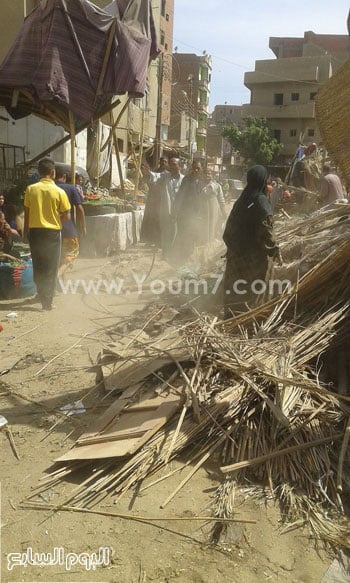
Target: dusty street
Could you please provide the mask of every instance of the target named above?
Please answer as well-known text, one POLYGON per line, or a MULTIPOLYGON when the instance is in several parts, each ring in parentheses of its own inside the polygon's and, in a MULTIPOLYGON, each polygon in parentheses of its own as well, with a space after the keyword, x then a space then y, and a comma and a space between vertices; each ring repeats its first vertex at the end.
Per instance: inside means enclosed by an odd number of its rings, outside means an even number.
MULTIPOLYGON (((133 314, 151 302, 162 303, 162 296, 146 293, 106 293, 105 289, 97 293, 84 294, 80 284, 76 293, 58 293, 55 299, 56 309, 50 312, 42 312, 37 305, 23 301, 1 301, 0 322, 4 329, 0 334, 0 370, 11 369, 0 380, 0 412, 8 421, 20 459, 16 459, 5 431, 0 432, 1 462, 1 582, 83 582, 130 583, 144 582, 215 583, 246 583, 267 581, 289 583, 320 583, 333 557, 317 553, 307 530, 296 530, 282 535, 280 510, 247 498, 240 508, 238 519, 256 521, 248 524, 236 523, 229 527, 226 539, 216 548, 208 546, 207 539, 209 526, 189 518, 210 515, 210 502, 220 478, 220 472, 212 463, 199 470, 163 511, 159 505, 175 489, 188 470, 181 471, 181 462, 171 463, 171 470, 178 468, 179 472, 136 496, 126 495, 115 505, 113 494, 93 509, 153 519, 144 523, 125 518, 62 511, 56 512, 21 509, 21 502, 30 495, 54 460, 69 449, 74 440, 112 400, 100 402, 105 393, 101 384, 96 384, 96 373, 92 366, 103 343, 108 341, 110 328, 129 320, 133 314), (59 408, 84 398, 89 393, 84 402, 85 414, 64 417, 59 408), (82 555, 89 556, 106 547, 105 564, 92 569, 91 564, 83 564, 82 555), (45 562, 43 558, 30 563, 28 549, 35 553, 57 553, 55 560, 45 562), (183 520, 163 520, 172 516, 183 520), (69 555, 81 559, 67 561, 69 555), (15 317, 8 317, 9 312, 15 312, 15 317)), ((152 250, 134 247, 118 256, 107 258, 79 258, 71 274, 72 281, 123 277, 130 283, 132 271, 146 275, 152 265, 152 250)), ((170 269, 157 255, 151 278, 169 277, 170 269)), ((43 502, 56 503, 59 493, 54 488, 41 494, 43 502)), ((75 488, 75 475, 63 482, 66 495, 75 488)))

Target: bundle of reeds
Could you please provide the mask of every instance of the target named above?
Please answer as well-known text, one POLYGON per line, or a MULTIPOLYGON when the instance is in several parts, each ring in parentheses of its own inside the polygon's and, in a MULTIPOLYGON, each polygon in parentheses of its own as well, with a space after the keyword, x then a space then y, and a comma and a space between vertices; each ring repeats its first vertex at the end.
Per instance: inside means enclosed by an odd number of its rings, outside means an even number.
MULTIPOLYGON (((72 461, 54 470, 30 496, 30 504, 41 493, 66 479, 69 474, 83 470, 88 476, 58 507, 91 507, 107 496, 114 496, 117 500, 132 488, 141 488, 143 482, 181 453, 187 453, 189 474, 160 506, 164 508, 203 464, 214 454, 220 452, 222 473, 225 478, 216 495, 213 512, 218 522, 212 533, 213 540, 217 540, 228 518, 234 511, 234 493, 237 486, 253 485, 279 501, 286 521, 290 524, 308 523, 315 537, 342 547, 350 547, 350 528, 343 515, 342 488, 350 486, 349 457, 347 451, 350 413, 349 398, 330 391, 319 381, 317 361, 338 335, 343 338, 349 336, 350 241, 344 241, 296 283, 292 290, 251 311, 223 322, 209 316, 196 314, 194 321, 179 328, 180 344, 186 348, 186 362, 179 363, 175 355, 172 360, 177 373, 176 388, 186 395, 181 411, 163 426, 137 451, 124 460, 108 460, 72 461)), ((291 241, 295 236, 313 237, 322 232, 324 217, 314 217, 308 225, 292 225, 287 233, 291 241)), ((170 357, 172 352, 167 343, 157 341, 152 351, 147 341, 144 356, 152 359, 163 350, 170 357)), ((137 340, 137 351, 142 350, 141 335, 137 334, 128 344, 128 352, 137 340)), ((337 210, 327 215, 326 224, 340 217, 337 210)), ((173 383, 173 370, 162 385, 173 383)))
MULTIPOLYGON (((155 473, 181 452, 187 451, 188 462, 192 467, 188 475, 160 506, 165 507, 178 491, 215 452, 221 450, 222 472, 229 475, 229 481, 218 490, 214 512, 218 520, 217 532, 221 525, 220 519, 232 515, 232 497, 228 494, 236 484, 256 484, 264 487, 280 501, 286 520, 307 522, 309 514, 313 512, 312 528, 318 537, 343 546, 349 543, 342 526, 341 503, 338 492, 342 483, 349 483, 349 473, 337 467, 337 453, 346 428, 350 412, 344 400, 319 385, 316 373, 309 370, 308 363, 327 347, 348 310, 347 305, 328 314, 304 330, 282 321, 280 311, 276 309, 263 330, 249 337, 244 332, 234 337, 209 318, 198 319, 185 335, 192 359, 192 364, 183 369, 183 388, 189 391, 189 398, 181 414, 164 427, 139 451, 121 464, 113 460, 101 462, 92 461, 84 466, 89 475, 62 504, 63 506, 91 507, 110 494, 117 500, 132 488, 141 486, 142 481, 155 473), (330 507, 337 519, 329 523, 327 517, 330 507)), ((82 462, 73 462, 52 474, 34 496, 62 481, 69 473, 82 469, 82 462)))

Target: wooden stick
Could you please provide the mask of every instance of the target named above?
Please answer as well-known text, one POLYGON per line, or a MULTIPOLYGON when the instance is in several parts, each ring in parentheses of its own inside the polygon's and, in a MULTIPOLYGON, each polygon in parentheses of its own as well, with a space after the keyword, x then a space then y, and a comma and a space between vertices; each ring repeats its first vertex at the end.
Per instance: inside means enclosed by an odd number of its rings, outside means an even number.
POLYGON ((73 349, 76 345, 78 345, 80 341, 84 339, 88 334, 89 333, 86 333, 82 336, 81 336, 79 340, 71 346, 65 350, 48 361, 34 376, 38 376, 44 370, 53 362, 57 359, 64 355, 66 353, 73 349))
POLYGON ((76 165, 75 162, 75 132, 74 117, 72 111, 69 110, 68 114, 69 116, 69 124, 70 142, 70 146, 71 154, 70 158, 71 168, 71 184, 74 185, 75 183, 75 169, 76 165))
POLYGON ((14 440, 12 432, 10 428, 11 427, 5 426, 4 430, 6 431, 10 444, 14 454, 18 461, 19 459, 20 461, 20 457, 16 446, 14 440))
POLYGON ((73 41, 80 58, 83 68, 89 80, 91 86, 93 86, 92 78, 86 61, 81 47, 72 22, 69 14, 67 9, 66 0, 61 0, 62 5, 64 14, 67 22, 68 28, 72 36, 73 41))
POLYGON ((111 50, 117 23, 117 18, 114 18, 109 34, 103 62, 101 70, 95 95, 95 104, 101 91, 104 78, 111 50))
MULTIPOLYGON (((122 116, 129 105, 130 101, 131 101, 131 97, 128 97, 117 117, 114 123, 110 129, 109 135, 106 140, 104 144, 100 147, 100 152, 103 152, 110 142, 111 138, 112 132, 118 125, 122 117, 122 116)), ((119 103, 120 105, 120 99, 119 101, 118 105, 119 103)))
POLYGON ((168 463, 170 457, 174 447, 177 438, 183 422, 185 415, 187 411, 187 405, 185 404, 184 403, 183 408, 181 414, 179 418, 177 426, 175 431, 168 451, 165 457, 164 462, 165 464, 168 463))
MULTIPOLYGON (((33 158, 25 164, 26 168, 30 167, 36 162, 61 146, 68 142, 70 138, 69 132, 68 134, 55 143, 50 146, 43 151, 38 154, 33 158)), ((100 112, 93 119, 86 122, 81 125, 79 124, 76 128, 76 134, 80 133, 89 127, 92 122, 98 121, 102 117, 107 114, 121 103, 120 99, 118 99, 107 106, 100 112)), ((54 119, 52 123, 56 123, 54 119)))
MULTIPOLYGON (((45 412, 51 412, 55 410, 55 409, 46 407, 41 403, 35 400, 25 396, 15 391, 10 387, 6 383, 5 387, 7 396, 13 396, 17 398, 21 399, 27 402, 42 408, 45 412)), ((2 380, 0 384, 3 384, 2 380)))
POLYGON ((239 462, 227 466, 223 466, 219 469, 224 473, 226 473, 238 470, 246 467, 250 467, 264 462, 274 458, 298 451, 318 446, 330 442, 335 441, 343 437, 344 433, 338 433, 327 437, 305 443, 300 444, 272 452, 252 459, 239 462))
POLYGON ((141 128, 140 140, 139 153, 139 157, 137 163, 137 169, 135 183, 135 193, 137 193, 139 188, 139 183, 141 172, 141 168, 143 153, 144 128, 145 111, 146 110, 142 109, 141 128))
POLYGON ((34 331, 40 327, 41 327, 41 325, 37 325, 37 326, 17 336, 15 336, 12 340, 8 341, 10 342, 8 343, 13 342, 26 335, 29 334, 34 331))
MULTIPOLYGON (((177 473, 182 472, 185 468, 193 463, 205 450, 205 448, 204 447, 201 451, 196 454, 182 465, 181 466, 162 476, 150 483, 145 485, 144 487, 140 488, 139 493, 140 493, 155 485, 160 482, 165 480, 177 473)), ((153 474, 157 472, 159 468, 157 468, 153 474)), ((152 471, 151 473, 148 475, 152 475, 152 471)), ((209 447, 206 448, 209 449, 209 447)))
POLYGON ((117 135, 116 132, 116 128, 113 128, 112 133, 114 146, 116 157, 118 169, 118 171, 120 183, 123 199, 125 200, 125 188, 121 162, 117 135))
POLYGON ((30 503, 22 503, 20 507, 24 508, 43 509, 57 511, 64 511, 79 512, 119 518, 129 520, 140 522, 147 522, 182 521, 215 521, 231 523, 239 523, 256 524, 255 520, 242 519, 242 520, 232 518, 219 518, 210 516, 178 517, 155 517, 139 516, 89 509, 72 506, 63 505, 61 506, 52 504, 36 502, 30 503))
POLYGON ((291 219, 291 217, 282 207, 280 210, 281 212, 286 218, 291 219))
POLYGON ((219 439, 208 451, 199 461, 192 469, 185 479, 181 482, 170 496, 159 506, 163 509, 174 497, 180 490, 191 478, 205 462, 212 454, 215 450, 226 438, 225 436, 219 439))

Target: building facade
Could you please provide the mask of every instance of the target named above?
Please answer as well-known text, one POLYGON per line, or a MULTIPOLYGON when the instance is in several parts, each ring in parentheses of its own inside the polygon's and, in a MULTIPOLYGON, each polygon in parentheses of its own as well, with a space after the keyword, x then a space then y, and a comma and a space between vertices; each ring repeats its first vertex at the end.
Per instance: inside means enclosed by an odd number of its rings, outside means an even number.
POLYGON ((232 124, 239 126, 242 124, 242 106, 230 105, 226 103, 223 105, 216 105, 209 119, 207 134, 207 154, 209 158, 216 159, 216 164, 223 166, 227 166, 232 164, 235 162, 234 153, 231 145, 222 135, 223 128, 232 124))
POLYGON ((186 134, 187 144, 187 150, 190 157, 194 154, 205 157, 206 153, 210 90, 212 64, 210 56, 206 54, 199 56, 193 54, 173 53, 172 82, 172 96, 171 119, 169 138, 179 145, 183 145, 184 121, 187 116, 187 129, 186 134))
POLYGON ((251 93, 250 104, 243 106, 242 116, 265 117, 268 121, 274 136, 283 146, 282 156, 287 162, 292 158, 299 143, 320 142, 320 137, 315 116, 315 98, 318 90, 332 75, 337 68, 350 56, 350 38, 345 35, 319 35, 310 31, 305 33, 303 38, 270 37, 269 46, 275 55, 276 59, 255 61, 255 71, 245 73, 244 83, 251 93))

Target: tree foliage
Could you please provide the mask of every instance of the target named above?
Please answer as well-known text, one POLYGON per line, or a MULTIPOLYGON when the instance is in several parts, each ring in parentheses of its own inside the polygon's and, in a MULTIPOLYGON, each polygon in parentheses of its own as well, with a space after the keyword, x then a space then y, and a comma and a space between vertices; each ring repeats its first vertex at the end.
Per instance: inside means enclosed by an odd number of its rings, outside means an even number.
POLYGON ((234 149, 246 160, 247 164, 252 165, 257 164, 268 165, 274 162, 281 151, 282 147, 274 137, 272 137, 271 131, 265 118, 259 118, 250 116, 245 119, 245 126, 241 128, 234 124, 230 126, 226 126, 223 130, 222 136, 227 139, 234 149))

